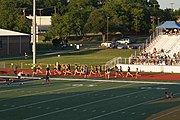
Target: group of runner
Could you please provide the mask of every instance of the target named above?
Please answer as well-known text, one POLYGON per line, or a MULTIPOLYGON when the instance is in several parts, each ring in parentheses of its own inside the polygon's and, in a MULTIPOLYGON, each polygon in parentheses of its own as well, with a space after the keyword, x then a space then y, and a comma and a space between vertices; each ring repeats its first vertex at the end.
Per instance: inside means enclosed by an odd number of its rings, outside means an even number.
MULTIPOLYGON (((98 77, 104 77, 105 79, 116 78, 135 77, 136 79, 141 76, 139 71, 137 67, 136 70, 135 74, 133 74, 131 73, 131 69, 128 65, 127 73, 123 72, 122 67, 122 66, 117 67, 117 66, 111 69, 107 67, 106 66, 104 71, 103 71, 101 66, 100 65, 94 66, 91 65, 88 69, 88 65, 80 66, 77 64, 74 65, 74 69, 72 71, 70 64, 65 65, 61 65, 57 63, 52 67, 54 67, 53 70, 50 70, 50 66, 51 65, 47 64, 45 72, 44 72, 40 63, 37 65, 37 69, 35 73, 33 70, 32 76, 39 75, 44 75, 45 73, 45 79, 47 84, 50 84, 50 75, 61 75, 68 76, 66 75, 77 76, 84 76, 84 78, 88 78, 93 76, 98 77), (90 71, 89 69, 90 67, 90 71)), ((24 72, 22 71, 17 72, 17 66, 15 66, 14 69, 14 75, 15 73, 20 80, 21 78, 22 75, 23 77, 24 72)))
MULTIPOLYGON (((105 79, 109 79, 111 78, 109 77, 114 77, 112 76, 113 74, 115 79, 116 78, 121 77, 121 78, 128 77, 132 77, 139 78, 137 77, 141 76, 139 70, 138 72, 138 68, 136 68, 136 72, 134 76, 131 72, 131 69, 128 65, 127 73, 125 74, 122 69, 122 66, 118 67, 116 66, 112 69, 111 69, 107 67, 106 67, 104 71, 103 71, 101 66, 99 65, 95 66, 91 66, 88 68, 88 66, 86 65, 78 66, 80 65, 76 64, 75 63, 74 68, 72 71, 71 68, 70 64, 65 65, 61 65, 57 63, 52 67, 54 67, 53 70, 50 71, 50 67, 48 64, 46 67, 46 74, 49 73, 48 75, 52 75, 50 74, 57 75, 65 75, 63 76, 69 75, 78 76, 76 75, 83 76, 85 77, 83 78, 88 78, 92 76, 101 77, 105 76, 105 79), (115 71, 115 76, 114 74, 111 73, 111 71, 115 71), (90 68, 90 71, 89 69, 90 68)), ((36 74, 41 74, 44 73, 40 70, 42 70, 41 64, 39 64, 38 63, 37 68, 36 74)))

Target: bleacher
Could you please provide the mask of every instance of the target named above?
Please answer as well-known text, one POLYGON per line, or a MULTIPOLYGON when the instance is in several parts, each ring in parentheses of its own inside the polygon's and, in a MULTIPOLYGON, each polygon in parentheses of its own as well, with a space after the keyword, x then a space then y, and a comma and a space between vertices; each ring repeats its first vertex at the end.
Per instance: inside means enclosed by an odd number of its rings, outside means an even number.
POLYGON ((180 43, 180 35, 161 35, 157 37, 156 40, 155 40, 149 45, 150 46, 146 48, 146 52, 151 53, 152 53, 154 48, 156 48, 157 52, 160 52, 162 48, 164 50, 165 54, 170 56, 171 57, 172 57, 174 53, 178 53, 180 50, 180 45, 179 47, 180 43))

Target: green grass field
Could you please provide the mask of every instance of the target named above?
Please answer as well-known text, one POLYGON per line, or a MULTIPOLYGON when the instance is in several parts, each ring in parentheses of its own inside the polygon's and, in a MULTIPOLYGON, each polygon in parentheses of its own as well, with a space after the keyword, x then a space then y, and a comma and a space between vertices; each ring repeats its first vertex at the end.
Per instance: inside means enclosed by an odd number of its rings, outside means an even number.
MULTIPOLYGON (((52 65, 58 62, 61 64, 68 64, 75 65, 73 64, 85 65, 85 64, 89 66, 92 65, 103 65, 108 61, 114 58, 115 57, 126 57, 128 58, 132 53, 133 55, 135 50, 130 50, 122 49, 124 50, 112 49, 87 49, 89 50, 85 50, 66 52, 62 52, 58 53, 62 56, 58 57, 56 56, 58 55, 46 56, 37 57, 37 63, 41 63, 45 69, 47 64, 52 64, 52 65)), ((17 64, 19 68, 23 67, 21 68, 31 69, 32 65, 32 58, 25 60, 24 59, 16 60, 8 60, 2 61, 0 62, 0 66, 8 68, 12 68, 11 64, 17 64), (30 65, 25 65, 28 64, 30 65), (4 64, 5 62, 5 66, 4 64)), ((22 58, 24 58, 23 56, 22 58)))
POLYGON ((175 100, 180 97, 180 89, 179 85, 158 84, 150 84, 128 83, 108 82, 86 81, 77 81, 73 80, 69 81, 62 80, 54 80, 51 85, 41 84, 45 81, 39 80, 27 82, 23 85, 19 85, 19 83, 15 83, 10 85, 0 84, 0 118, 3 120, 143 120, 157 113, 167 109, 175 107, 180 106, 180 101, 175 100), (170 101, 160 102, 165 100, 164 97, 164 93, 167 92, 172 92, 176 95, 173 102, 170 101))

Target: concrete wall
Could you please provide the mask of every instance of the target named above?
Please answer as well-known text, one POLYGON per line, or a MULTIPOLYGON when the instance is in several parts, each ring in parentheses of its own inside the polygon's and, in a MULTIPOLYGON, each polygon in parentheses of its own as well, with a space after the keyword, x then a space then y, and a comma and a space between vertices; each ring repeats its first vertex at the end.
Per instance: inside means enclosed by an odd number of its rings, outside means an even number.
POLYGON ((139 71, 148 72, 157 72, 172 73, 180 73, 180 66, 172 66, 158 65, 151 65, 153 66, 147 65, 139 65, 125 64, 117 64, 118 69, 121 65, 123 70, 123 71, 127 71, 129 65, 131 69, 131 71, 136 71, 136 69, 137 67, 139 71))

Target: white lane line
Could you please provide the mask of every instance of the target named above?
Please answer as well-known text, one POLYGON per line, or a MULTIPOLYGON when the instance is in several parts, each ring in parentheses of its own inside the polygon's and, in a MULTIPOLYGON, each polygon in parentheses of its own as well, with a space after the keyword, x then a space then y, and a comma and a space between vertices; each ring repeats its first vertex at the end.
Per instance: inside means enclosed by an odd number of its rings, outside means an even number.
MULTIPOLYGON (((88 94, 92 93, 96 93, 100 91, 92 91, 94 92, 89 92, 77 94, 72 95, 63 97, 56 98, 42 101, 29 104, 27 104, 20 106, 12 108, 4 109, 5 110, 0 110, 0 112, 4 112, 7 111, 21 108, 25 107, 39 104, 48 102, 55 101, 68 98, 75 97, 88 94)), ((102 91, 104 91, 112 89, 119 88, 132 85, 133 84, 125 84, 127 85, 123 85, 114 87, 107 88, 102 91)), ((76 87, 70 87, 67 89, 74 88, 78 88, 76 87)), ((65 89, 59 89, 62 90, 67 90, 65 89)))
MULTIPOLYGON (((61 80, 68 81, 84 81, 99 82, 110 82, 108 83, 112 82, 115 83, 113 82, 122 83, 134 83, 132 84, 136 83, 140 84, 138 83, 145 84, 155 84, 164 85, 162 84, 167 85, 169 85, 167 84, 171 85, 175 84, 173 85, 180 85, 180 83, 178 82, 156 82, 142 81, 133 81, 119 80, 102 80, 88 79, 72 79, 74 80, 67 78, 61 78, 61 79, 61 80)), ((51 78, 53 80, 59 80, 60 78, 51 78)))
POLYGON ((131 113, 133 115, 136 113, 131 113))
POLYGON ((28 106, 27 108, 32 108, 32 106, 28 106))
MULTIPOLYGON (((58 89, 49 91, 45 91, 31 94, 27 94, 19 96, 17 96, 17 98, 24 97, 28 96, 41 94, 44 93, 49 93, 58 91, 62 89, 62 88, 60 89, 58 89)), ((74 87, 68 87, 71 89, 72 88, 76 88, 81 86, 76 86, 74 87)), ((3 101, 7 100, 8 99, 4 99, 0 100, 0 102, 3 101)), ((67 88, 63 88, 63 91, 64 90, 69 89, 67 88)), ((100 84, 99 82, 98 84, 100 84)), ((36 85, 35 87, 37 87, 36 85)), ((18 91, 18 90, 17 89, 17 91, 18 91)))
MULTIPOLYGON (((20 108, 29 106, 42 103, 52 101, 56 99, 51 99, 49 100, 43 101, 30 104, 28 104, 16 107, 7 109, 1 110, 0 111, 1 112, 12 110, 20 108)), ((61 89, 57 89, 60 90, 65 90, 75 88, 77 87, 71 87, 69 88, 61 89)), ((37 93, 39 94, 44 93, 46 92, 40 92, 42 93, 37 93)), ((58 91, 56 90, 52 90, 54 91, 58 91)), ((49 90, 47 93, 50 92, 49 90)), ((33 95, 37 95, 35 94, 33 94, 33 95)), ((19 97, 21 97, 20 95, 19 97)), ((28 93, 28 95, 29 95, 29 94, 28 93)), ((51 92, 52 92, 52 91, 51 91, 51 92)), ((31 94, 31 95, 32 95, 32 94, 31 94)))
MULTIPOLYGON (((109 115, 119 112, 132 108, 145 104, 151 101, 147 101, 137 104, 127 107, 114 111, 104 114, 99 115, 88 119, 86 120, 92 120, 96 119, 109 115)), ((154 99, 156 100, 161 99, 163 98, 157 98, 159 99, 154 99)), ((150 100, 153 101, 155 100, 150 100)))
POLYGON ((76 108, 85 106, 93 104, 100 102, 102 102, 110 100, 115 99, 129 95, 131 95, 144 92, 149 90, 140 90, 142 91, 138 91, 130 93, 117 96, 110 98, 103 99, 91 102, 83 104, 77 105, 78 106, 74 106, 67 108, 66 108, 59 110, 47 113, 35 116, 23 119, 25 120, 29 120, 41 117, 53 114, 60 112, 65 111, 76 108))
MULTIPOLYGON (((88 119, 88 120, 92 120, 96 119, 109 115, 123 111, 129 109, 140 106, 141 105, 142 105, 158 100, 165 98, 163 97, 159 98, 158 98, 151 100, 147 101, 137 104, 123 108, 118 110, 114 111, 104 114, 99 115, 88 119)), ((175 95, 176 95, 180 94, 180 93, 176 93, 175 95)), ((180 110, 179 108, 178 111, 180 110)))
POLYGON ((127 112, 122 112, 120 113, 125 114, 127 112))
MULTIPOLYGON (((76 87, 67 87, 69 88, 65 88, 61 89, 63 88, 54 90, 49 91, 45 91, 36 93, 28 94, 21 95, 16 97, 17 98, 25 97, 35 95, 46 93, 49 93, 58 91, 65 90, 73 88, 78 88, 76 87)), ((9 100, 7 99, 9 98, 0 100, 0 103, 2 101, 9 100)))
POLYGON ((143 116, 147 113, 143 113, 141 115, 143 116))
MULTIPOLYGON (((10 92, 13 91, 17 91, 22 90, 22 88, 18 88, 16 89, 12 89, 0 91, 0 93, 10 92)), ((31 86, 31 88, 37 88, 39 86, 31 86)), ((29 84, 27 85, 23 85, 24 87, 29 86, 29 84)), ((38 81, 34 81, 32 82, 36 82, 38 81)), ((12 85, 11 87, 13 87, 12 85)), ((9 86, 8 88, 10 88, 9 86)), ((36 84, 35 83, 35 85, 36 85, 36 84)))

